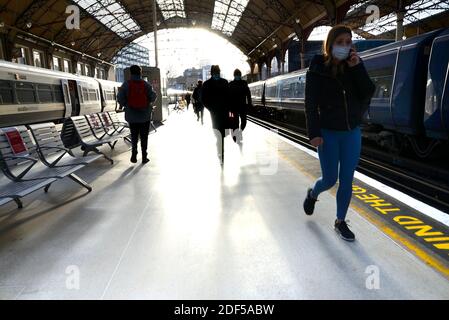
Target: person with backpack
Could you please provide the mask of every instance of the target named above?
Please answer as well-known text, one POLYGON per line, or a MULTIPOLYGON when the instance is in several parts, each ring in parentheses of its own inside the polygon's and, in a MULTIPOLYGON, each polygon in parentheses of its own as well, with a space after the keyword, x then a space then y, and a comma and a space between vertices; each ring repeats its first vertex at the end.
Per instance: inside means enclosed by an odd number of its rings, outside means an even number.
POLYGON ((137 163, 137 145, 140 136, 142 156, 142 164, 149 162, 147 154, 148 137, 150 129, 150 124, 153 108, 152 103, 156 100, 157 96, 150 84, 141 78, 142 70, 139 66, 135 65, 130 67, 131 79, 124 82, 120 88, 117 98, 120 105, 124 107, 125 113, 125 119, 129 124, 131 133, 132 149, 132 153, 130 161, 133 163, 137 163))
POLYGON ((202 80, 198 80, 197 86, 196 87, 193 92, 192 99, 193 97, 193 102, 194 110, 197 116, 197 121, 199 121, 201 117, 201 121, 202 126, 204 124, 203 122, 204 106, 201 99, 202 84, 203 84, 202 80))
POLYGON ((246 126, 247 122, 247 113, 248 107, 252 105, 251 94, 248 85, 246 81, 242 79, 242 75, 240 69, 235 69, 234 74, 234 80, 229 83, 229 87, 231 111, 235 113, 236 117, 236 121, 232 127, 233 131, 233 139, 235 143, 241 143, 242 137, 242 133, 246 126), (240 118, 240 131, 239 128, 239 116, 240 118))

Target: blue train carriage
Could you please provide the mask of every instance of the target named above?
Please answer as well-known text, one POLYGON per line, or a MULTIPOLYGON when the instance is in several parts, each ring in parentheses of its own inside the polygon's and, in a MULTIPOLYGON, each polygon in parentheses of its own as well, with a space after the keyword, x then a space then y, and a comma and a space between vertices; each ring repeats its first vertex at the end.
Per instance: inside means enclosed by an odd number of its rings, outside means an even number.
POLYGON ((441 29, 405 40, 386 45, 360 53, 371 78, 377 87, 370 105, 369 111, 365 116, 366 123, 378 130, 365 130, 364 135, 368 138, 375 139, 379 144, 392 150, 399 150, 410 142, 415 149, 417 142, 422 140, 425 136, 425 130, 423 122, 426 90, 426 77, 431 45, 436 36, 442 33, 441 29))
POLYGON ((427 137, 435 139, 448 141, 449 135, 449 28, 436 37, 432 44, 428 69, 427 79, 424 120, 424 125, 427 137))
POLYGON ((100 95, 98 82, 94 79, 62 72, 8 62, 0 60, 0 127, 4 126, 26 124, 50 121, 58 121, 67 117, 101 111, 100 95))

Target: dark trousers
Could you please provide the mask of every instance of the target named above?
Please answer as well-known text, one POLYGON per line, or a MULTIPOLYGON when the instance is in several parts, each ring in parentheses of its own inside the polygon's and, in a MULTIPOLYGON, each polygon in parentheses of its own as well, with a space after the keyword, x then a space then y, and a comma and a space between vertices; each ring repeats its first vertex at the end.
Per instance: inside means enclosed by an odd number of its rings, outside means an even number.
POLYGON ((246 111, 242 111, 244 112, 240 112, 239 114, 241 122, 240 125, 240 129, 243 131, 245 129, 247 122, 247 115, 246 111))
POLYGON ((150 121, 146 121, 148 122, 138 123, 129 123, 130 131, 131 131, 132 151, 133 153, 137 153, 137 146, 139 138, 140 136, 142 155, 147 155, 148 137, 150 129, 150 121))

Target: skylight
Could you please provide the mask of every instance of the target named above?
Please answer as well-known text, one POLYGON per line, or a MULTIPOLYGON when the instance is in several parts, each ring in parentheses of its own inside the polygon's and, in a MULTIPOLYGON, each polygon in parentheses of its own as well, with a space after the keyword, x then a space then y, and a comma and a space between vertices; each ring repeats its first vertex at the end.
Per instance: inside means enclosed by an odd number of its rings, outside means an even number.
MULTIPOLYGON (((422 0, 414 3, 406 7, 406 13, 404 19, 404 26, 412 23, 440 13, 444 11, 449 10, 449 5, 448 1, 434 0, 422 0)), ((361 29, 374 35, 376 35, 396 29, 396 13, 392 13, 387 15, 372 23, 367 24, 361 28, 361 29)))
POLYGON ((215 3, 213 18, 211 28, 217 30, 218 30, 231 37, 247 5, 250 0, 216 0, 215 3))
POLYGON ((186 18, 186 14, 185 13, 183 0, 157 0, 157 3, 165 20, 169 19, 173 17, 177 17, 186 18))
POLYGON ((75 0, 73 1, 102 23, 108 28, 122 38, 127 38, 141 31, 141 30, 134 20, 127 12, 123 6, 114 0, 75 0))

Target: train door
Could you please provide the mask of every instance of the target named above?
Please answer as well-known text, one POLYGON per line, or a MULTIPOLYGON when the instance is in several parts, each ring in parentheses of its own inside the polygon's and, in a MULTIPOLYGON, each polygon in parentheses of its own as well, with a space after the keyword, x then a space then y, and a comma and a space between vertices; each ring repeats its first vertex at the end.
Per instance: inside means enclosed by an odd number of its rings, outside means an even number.
POLYGON ((66 79, 61 79, 61 83, 62 87, 64 101, 65 107, 65 111, 64 118, 67 118, 71 116, 72 114, 72 102, 69 92, 69 87, 68 80, 66 79))
POLYGON ((75 116, 79 115, 80 111, 80 103, 79 96, 77 88, 77 84, 75 80, 68 80, 69 93, 71 102, 71 116, 75 116))

